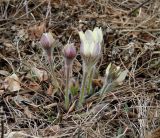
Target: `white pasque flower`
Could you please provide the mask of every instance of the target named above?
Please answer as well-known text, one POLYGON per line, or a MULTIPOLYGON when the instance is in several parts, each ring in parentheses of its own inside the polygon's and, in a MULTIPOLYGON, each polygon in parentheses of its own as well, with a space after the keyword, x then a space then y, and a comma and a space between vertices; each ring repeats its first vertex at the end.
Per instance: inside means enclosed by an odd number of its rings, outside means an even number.
POLYGON ((126 78, 128 71, 126 70, 121 71, 120 67, 110 63, 107 68, 106 71, 106 83, 113 83, 113 82, 118 84, 122 84, 123 80, 126 78))
POLYGON ((101 44, 103 40, 103 36, 101 28, 96 27, 93 31, 90 30, 86 30, 85 33, 82 31, 79 32, 80 40, 81 40, 80 51, 83 58, 87 64, 90 63, 95 63, 99 57, 101 53, 101 44))

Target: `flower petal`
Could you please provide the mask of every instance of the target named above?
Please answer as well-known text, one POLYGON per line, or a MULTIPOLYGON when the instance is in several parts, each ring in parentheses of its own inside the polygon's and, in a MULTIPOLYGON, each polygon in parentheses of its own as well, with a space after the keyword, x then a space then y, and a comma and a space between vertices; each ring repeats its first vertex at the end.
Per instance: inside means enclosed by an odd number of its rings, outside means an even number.
POLYGON ((84 33, 82 32, 84 31, 80 31, 79 34, 81 40, 80 51, 81 53, 85 55, 86 54, 90 54, 88 53, 89 51, 88 52, 89 48, 88 42, 84 33))
POLYGON ((101 44, 103 40, 103 35, 101 27, 98 31, 98 35, 99 41, 101 44))
POLYGON ((111 63, 107 66, 106 73, 107 74, 105 74, 108 79, 109 72, 110 74, 110 69, 112 64, 111 63))
POLYGON ((51 47, 55 41, 55 39, 53 37, 51 32, 47 33, 46 34, 46 35, 48 38, 50 45, 51 47))
POLYGON ((98 33, 99 28, 97 26, 95 29, 94 27, 93 34, 95 43, 98 43, 99 42, 98 33))
POLYGON ((73 60, 75 58, 76 54, 76 49, 74 45, 74 43, 68 43, 68 44, 64 46, 63 51, 64 57, 67 59, 73 60))
POLYGON ((101 43, 103 40, 103 36, 101 28, 96 27, 96 29, 95 27, 93 31, 93 35, 94 37, 95 43, 101 43))
POLYGON ((126 70, 125 70, 122 72, 121 73, 117 79, 116 78, 116 83, 117 81, 120 85, 121 84, 123 80, 124 80, 127 75, 128 71, 126 70))
POLYGON ((101 45, 99 44, 94 44, 94 42, 92 47, 94 47, 92 50, 92 54, 95 56, 99 56, 101 53, 101 45))
POLYGON ((80 51, 83 55, 88 56, 89 56, 91 52, 90 51, 90 45, 89 47, 87 40, 86 42, 82 42, 80 46, 80 51))
POLYGON ((85 42, 86 41, 85 34, 84 35, 83 31, 79 31, 79 34, 81 42, 85 42))
POLYGON ((94 40, 93 33, 91 30, 86 30, 85 35, 87 41, 90 46, 91 44, 91 42, 92 44, 94 40))

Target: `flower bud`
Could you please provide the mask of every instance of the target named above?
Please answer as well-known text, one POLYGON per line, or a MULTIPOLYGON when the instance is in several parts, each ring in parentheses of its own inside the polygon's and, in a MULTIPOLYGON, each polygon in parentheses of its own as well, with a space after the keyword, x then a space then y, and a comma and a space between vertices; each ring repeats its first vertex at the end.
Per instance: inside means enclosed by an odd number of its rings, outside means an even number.
POLYGON ((115 82, 119 84, 122 83, 126 76, 128 71, 126 70, 122 71, 120 68, 120 67, 110 63, 107 68, 106 71, 106 81, 107 83, 111 83, 115 82))
POLYGON ((67 61, 68 60, 73 60, 76 56, 76 49, 73 43, 69 43, 71 44, 68 44, 64 47, 63 52, 63 54, 67 61))
POLYGON ((54 39, 51 33, 50 32, 48 33, 43 33, 42 38, 41 36, 40 42, 43 48, 46 52, 49 59, 51 59, 52 53, 52 47, 55 40, 54 39))

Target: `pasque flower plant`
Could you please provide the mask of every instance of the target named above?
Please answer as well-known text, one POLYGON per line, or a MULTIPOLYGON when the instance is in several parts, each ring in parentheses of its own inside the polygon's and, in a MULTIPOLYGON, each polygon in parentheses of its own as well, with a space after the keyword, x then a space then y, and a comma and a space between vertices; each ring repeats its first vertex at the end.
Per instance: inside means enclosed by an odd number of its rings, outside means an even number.
POLYGON ((55 76, 53 63, 52 62, 53 58, 53 54, 52 54, 54 46, 54 44, 55 40, 50 32, 46 33, 43 33, 40 40, 40 43, 45 52, 46 52, 48 61, 50 66, 51 71, 52 85, 56 86, 58 89, 59 85, 58 87, 58 82, 55 76))
POLYGON ((41 36, 40 42, 47 55, 49 61, 51 62, 52 58, 52 54, 53 46, 55 45, 53 45, 55 41, 55 40, 50 32, 48 33, 43 33, 42 38, 41 36))
MULTIPOLYGON (((93 31, 89 30, 84 31, 86 32, 80 31, 79 30, 80 41, 81 39, 80 50, 80 54, 82 58, 83 62, 83 76, 81 84, 79 99, 79 104, 77 105, 82 106, 84 99, 85 94, 86 94, 90 95, 92 91, 92 81, 95 68, 96 65, 101 55, 102 44, 103 40, 103 34, 101 28, 96 27, 93 31)), ((70 103, 69 97, 70 91, 70 79, 72 76, 72 68, 73 62, 77 54, 76 49, 73 43, 69 43, 63 47, 63 54, 65 66, 66 85, 65 88, 65 107, 68 111, 70 103)), ((99 92, 97 92, 97 94, 102 96, 105 92, 107 92, 111 90, 122 83, 125 78, 127 74, 127 70, 122 71, 119 66, 117 66, 113 64, 109 64, 106 70, 105 79, 103 86, 99 92)), ((52 82, 57 86, 58 86, 58 82, 54 74, 54 69, 52 61, 53 57, 52 51, 54 46, 55 41, 51 33, 44 33, 41 38, 40 42, 48 58, 49 63, 50 63, 52 74, 52 82)))
POLYGON ((73 61, 76 56, 76 49, 73 43, 70 43, 66 45, 63 49, 63 54, 65 62, 65 67, 66 83, 65 98, 65 106, 67 110, 69 107, 69 95, 70 91, 69 93, 70 90, 69 85, 70 79, 72 75, 72 67, 73 61))
POLYGON ((81 88, 79 103, 79 105, 83 105, 82 104, 84 100, 85 89, 86 85, 85 85, 87 81, 87 77, 89 77, 87 87, 87 92, 90 93, 90 89, 93 76, 94 67, 96 64, 101 54, 101 45, 103 40, 103 36, 101 28, 96 27, 93 31, 89 30, 86 30, 85 33, 82 31, 79 32, 79 34, 81 42, 80 49, 80 53, 82 57, 83 61, 83 76, 81 88))
POLYGON ((123 72, 120 68, 120 67, 110 63, 107 68, 106 71, 105 75, 105 79, 104 84, 100 92, 101 95, 104 95, 102 94, 111 90, 115 87, 121 84, 122 84, 123 80, 126 78, 128 70, 127 72, 127 70, 123 70, 123 72))

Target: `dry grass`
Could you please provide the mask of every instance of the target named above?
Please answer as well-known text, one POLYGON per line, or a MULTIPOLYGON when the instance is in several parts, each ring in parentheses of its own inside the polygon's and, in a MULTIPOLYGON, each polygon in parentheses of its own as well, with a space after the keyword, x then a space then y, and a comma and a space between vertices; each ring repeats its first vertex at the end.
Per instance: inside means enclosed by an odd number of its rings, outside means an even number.
MULTIPOLYGON (((63 2, 51 0, 49 2, 41 0, 37 1, 31 0, 15 0, 13 1, 1 1, 0 4, 0 97, 0 106, 3 107, 3 113, 4 133, 9 134, 16 131, 21 131, 22 137, 69 137, 82 138, 86 137, 90 138, 94 137, 101 138, 139 138, 149 137, 152 138, 159 138, 160 112, 160 99, 159 95, 160 85, 160 28, 160 4, 159 0, 149 0, 144 3, 145 0, 104 0, 80 1, 72 0, 63 2), (72 107, 68 113, 64 109, 63 105, 64 73, 62 51, 62 47, 69 41, 74 42, 77 49, 79 49, 79 38, 77 32, 79 30, 92 29, 96 26, 101 26, 104 34, 103 56, 98 64, 99 73, 95 76, 98 81, 102 81, 98 76, 103 76, 107 65, 111 62, 121 66, 129 71, 128 76, 123 85, 111 92, 105 94, 101 102, 98 97, 91 97, 87 98, 83 109, 75 109, 75 104, 78 98, 74 96, 72 107), (56 72, 57 77, 61 85, 62 91, 53 90, 49 91, 50 81, 39 81, 27 75, 33 66, 38 68, 47 70, 47 64, 40 48, 38 42, 42 33, 50 30, 54 35, 57 40, 54 52, 56 72), (22 89, 18 92, 10 92, 4 89, 4 81, 7 76, 14 72, 19 76, 22 89)), ((79 53, 74 64, 73 72, 76 81, 82 77, 81 64, 81 59, 79 53)), ((11 137, 17 137, 13 133, 11 137)))

